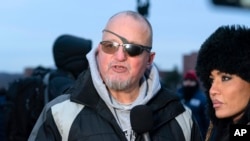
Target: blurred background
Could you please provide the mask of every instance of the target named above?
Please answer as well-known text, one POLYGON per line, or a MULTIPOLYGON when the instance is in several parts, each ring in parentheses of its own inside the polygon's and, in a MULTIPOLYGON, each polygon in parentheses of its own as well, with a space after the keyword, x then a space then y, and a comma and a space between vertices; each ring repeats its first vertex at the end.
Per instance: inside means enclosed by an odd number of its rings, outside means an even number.
POLYGON ((101 32, 109 17, 115 13, 124 10, 130 10, 137 11, 146 17, 152 24, 154 32, 154 36, 153 49, 156 53, 155 63, 158 67, 163 81, 167 87, 175 88, 186 71, 194 68, 198 51, 201 45, 207 37, 221 25, 238 24, 250 26, 250 13, 249 6, 250 0, 170 0, 90 0, 76 0, 72 1, 66 0, 62 1, 56 0, 52 1, 48 0, 11 0, 7 1, 0 1, 0 87, 8 87, 8 83, 14 79, 28 75, 33 68, 39 65, 47 67, 54 67, 54 63, 52 53, 52 46, 56 38, 63 34, 70 34, 92 40, 94 49, 101 39, 101 32))

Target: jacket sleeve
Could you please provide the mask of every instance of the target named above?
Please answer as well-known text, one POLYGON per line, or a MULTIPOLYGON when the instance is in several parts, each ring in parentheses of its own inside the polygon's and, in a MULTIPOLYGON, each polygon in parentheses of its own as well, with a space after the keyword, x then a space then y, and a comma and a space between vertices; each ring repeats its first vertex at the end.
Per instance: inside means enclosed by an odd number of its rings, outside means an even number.
POLYGON ((28 139, 28 141, 55 141, 62 140, 59 132, 56 125, 51 112, 51 109, 48 109, 45 107, 40 115, 40 116, 37 121, 28 139))
POLYGON ((180 115, 177 117, 176 118, 177 121, 181 127, 183 133, 186 141, 203 141, 201 133, 198 125, 193 115, 192 116, 192 112, 188 107, 184 106, 185 108, 185 112, 180 115))

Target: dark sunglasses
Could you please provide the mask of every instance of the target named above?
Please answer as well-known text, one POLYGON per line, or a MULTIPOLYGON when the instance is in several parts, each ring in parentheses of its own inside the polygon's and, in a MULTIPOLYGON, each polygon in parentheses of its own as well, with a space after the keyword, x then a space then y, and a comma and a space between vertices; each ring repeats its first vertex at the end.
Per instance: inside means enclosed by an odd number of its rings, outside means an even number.
POLYGON ((118 50, 119 46, 122 46, 124 51, 127 52, 128 55, 132 57, 135 56, 140 55, 144 50, 148 52, 150 52, 152 48, 147 46, 138 45, 134 44, 120 44, 116 42, 108 41, 101 41, 100 44, 102 45, 102 49, 105 53, 109 54, 113 54, 114 53, 118 50))

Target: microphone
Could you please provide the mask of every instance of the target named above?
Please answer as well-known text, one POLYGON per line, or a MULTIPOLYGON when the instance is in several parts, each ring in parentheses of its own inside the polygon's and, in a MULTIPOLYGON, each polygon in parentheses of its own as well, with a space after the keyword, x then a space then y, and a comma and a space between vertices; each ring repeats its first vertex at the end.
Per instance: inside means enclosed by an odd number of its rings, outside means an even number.
POLYGON ((144 105, 138 105, 131 109, 130 117, 131 125, 131 126, 134 131, 138 134, 143 134, 144 141, 151 141, 148 131, 153 127, 153 114, 151 110, 148 106, 144 105))

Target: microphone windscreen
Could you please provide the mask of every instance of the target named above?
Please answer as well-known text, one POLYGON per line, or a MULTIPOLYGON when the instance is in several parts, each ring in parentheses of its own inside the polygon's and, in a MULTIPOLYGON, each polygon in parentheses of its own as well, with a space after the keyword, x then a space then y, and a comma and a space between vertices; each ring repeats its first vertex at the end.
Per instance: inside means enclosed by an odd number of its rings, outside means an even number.
POLYGON ((132 128, 136 133, 141 134, 149 131, 153 126, 153 115, 151 110, 148 106, 144 105, 139 105, 135 106, 135 107, 131 109, 130 118, 132 128))

